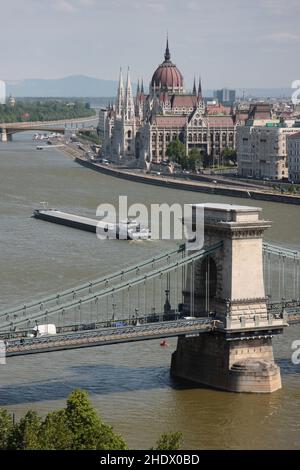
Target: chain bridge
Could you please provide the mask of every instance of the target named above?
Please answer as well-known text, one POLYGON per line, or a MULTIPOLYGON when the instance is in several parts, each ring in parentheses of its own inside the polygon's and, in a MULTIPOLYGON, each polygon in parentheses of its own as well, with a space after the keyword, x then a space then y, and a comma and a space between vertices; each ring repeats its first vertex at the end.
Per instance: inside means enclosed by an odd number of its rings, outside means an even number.
POLYGON ((270 226, 270 222, 261 220, 259 208, 221 204, 205 204, 205 242, 201 250, 187 251, 184 244, 177 246, 172 250, 114 273, 12 309, 6 309, 0 313, 0 339, 5 340, 7 356, 38 353, 73 348, 87 347, 178 336, 177 350, 173 353, 171 371, 174 376, 229 390, 268 392, 281 387, 279 367, 274 363, 271 337, 282 332, 288 321, 296 321, 300 316, 300 252, 262 241, 262 233, 270 226), (38 325, 55 324, 57 335, 37 336, 38 325))

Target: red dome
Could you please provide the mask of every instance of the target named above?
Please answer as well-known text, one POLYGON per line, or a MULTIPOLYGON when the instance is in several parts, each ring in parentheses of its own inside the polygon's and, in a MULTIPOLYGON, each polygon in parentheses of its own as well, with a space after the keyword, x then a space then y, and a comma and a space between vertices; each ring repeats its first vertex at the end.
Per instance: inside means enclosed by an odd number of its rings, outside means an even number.
POLYGON ((170 53, 169 51, 168 40, 165 53, 165 59, 163 63, 156 69, 153 75, 151 82, 151 86, 154 87, 154 86, 164 88, 183 88, 183 77, 177 66, 171 62, 170 57, 170 53))

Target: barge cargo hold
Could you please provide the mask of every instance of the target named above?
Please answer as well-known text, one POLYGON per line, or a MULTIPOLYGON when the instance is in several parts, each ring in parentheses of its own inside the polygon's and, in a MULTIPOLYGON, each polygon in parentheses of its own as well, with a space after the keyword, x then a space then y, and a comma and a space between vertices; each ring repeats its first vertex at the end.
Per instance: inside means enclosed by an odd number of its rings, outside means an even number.
POLYGON ((136 239, 134 240, 143 239, 149 239, 151 236, 150 232, 140 229, 138 225, 135 221, 131 221, 124 223, 117 224, 81 216, 64 212, 54 209, 43 210, 37 209, 33 211, 33 217, 39 219, 58 224, 78 229, 85 231, 99 234, 102 238, 123 239, 127 240, 136 239))

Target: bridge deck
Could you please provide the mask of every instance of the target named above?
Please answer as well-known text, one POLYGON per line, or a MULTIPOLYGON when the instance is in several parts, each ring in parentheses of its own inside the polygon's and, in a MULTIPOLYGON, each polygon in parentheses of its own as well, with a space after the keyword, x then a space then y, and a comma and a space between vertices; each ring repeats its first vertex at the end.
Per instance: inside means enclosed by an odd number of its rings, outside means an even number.
POLYGON ((120 343, 132 342, 144 340, 149 340, 186 335, 204 333, 213 330, 215 323, 209 318, 202 318, 195 320, 181 320, 148 324, 147 325, 106 328, 99 330, 82 331, 77 333, 62 334, 35 338, 27 338, 16 340, 6 340, 6 357, 54 351, 87 347, 92 347, 120 343))

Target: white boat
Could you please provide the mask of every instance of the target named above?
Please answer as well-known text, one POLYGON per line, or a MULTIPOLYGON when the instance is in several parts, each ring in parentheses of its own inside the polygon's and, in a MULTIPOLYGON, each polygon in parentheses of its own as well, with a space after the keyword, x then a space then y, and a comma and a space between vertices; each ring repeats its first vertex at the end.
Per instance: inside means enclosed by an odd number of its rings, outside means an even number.
POLYGON ((128 235, 130 239, 135 240, 150 240, 151 238, 151 231, 145 228, 143 228, 138 231, 137 231, 134 229, 128 228, 128 235))

